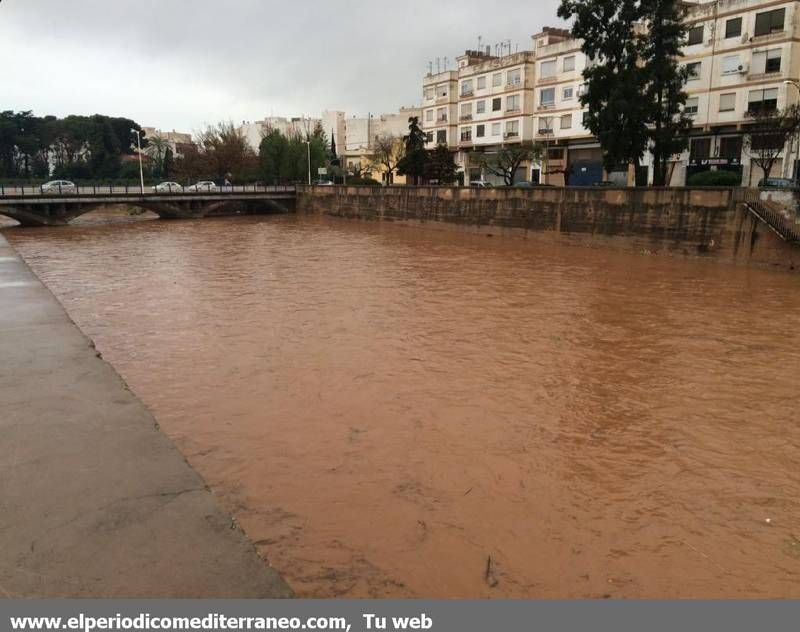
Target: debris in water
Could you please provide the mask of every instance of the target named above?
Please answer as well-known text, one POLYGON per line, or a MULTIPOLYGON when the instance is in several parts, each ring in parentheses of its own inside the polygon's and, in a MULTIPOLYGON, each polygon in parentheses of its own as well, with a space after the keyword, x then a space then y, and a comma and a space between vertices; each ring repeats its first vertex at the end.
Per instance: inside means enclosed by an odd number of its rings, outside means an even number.
POLYGON ((485 574, 485 580, 488 585, 493 588, 499 583, 494 574, 493 563, 491 555, 487 555, 487 560, 485 574))

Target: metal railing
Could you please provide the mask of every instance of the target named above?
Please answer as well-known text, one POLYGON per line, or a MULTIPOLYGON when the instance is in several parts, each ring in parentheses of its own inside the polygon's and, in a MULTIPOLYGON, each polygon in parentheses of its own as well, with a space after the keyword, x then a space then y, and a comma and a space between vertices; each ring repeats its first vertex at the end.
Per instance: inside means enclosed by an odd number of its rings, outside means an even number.
POLYGON ((746 207, 754 217, 764 223, 783 240, 792 243, 800 243, 800 226, 791 217, 787 216, 786 212, 767 201, 761 199, 759 190, 744 190, 743 201, 746 207))
POLYGON ((52 186, 45 189, 42 185, 36 186, 21 186, 0 184, 0 198, 33 198, 66 197, 149 196, 221 195, 257 193, 295 193, 295 185, 269 185, 257 184, 235 185, 218 185, 212 188, 201 187, 197 190, 193 190, 190 186, 172 189, 158 190, 153 185, 145 186, 142 192, 140 185, 102 185, 52 186))

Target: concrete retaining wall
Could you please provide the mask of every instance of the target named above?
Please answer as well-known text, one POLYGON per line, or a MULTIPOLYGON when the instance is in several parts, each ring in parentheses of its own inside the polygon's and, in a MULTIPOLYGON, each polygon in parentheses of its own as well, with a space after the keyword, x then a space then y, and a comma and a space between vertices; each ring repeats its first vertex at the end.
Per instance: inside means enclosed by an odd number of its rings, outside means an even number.
POLYGON ((785 243, 766 226, 751 216, 741 204, 743 190, 726 188, 715 189, 661 188, 578 188, 488 189, 433 187, 306 187, 298 187, 297 209, 302 212, 315 212, 350 218, 397 221, 439 228, 455 228, 477 232, 523 236, 531 238, 556 238, 569 242, 590 244, 648 253, 707 257, 729 262, 796 269, 800 264, 800 248, 785 243))

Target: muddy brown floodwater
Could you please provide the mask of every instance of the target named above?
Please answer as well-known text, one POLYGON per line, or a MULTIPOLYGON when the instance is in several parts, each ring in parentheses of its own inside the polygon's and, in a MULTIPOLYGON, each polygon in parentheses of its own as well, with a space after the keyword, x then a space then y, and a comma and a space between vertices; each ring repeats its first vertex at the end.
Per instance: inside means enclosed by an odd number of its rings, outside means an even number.
POLYGON ((800 597, 800 275, 709 263, 315 217, 282 216, 177 222, 147 221, 107 224, 89 217, 81 224, 60 228, 4 232, 144 402, 258 547, 302 597, 800 597))

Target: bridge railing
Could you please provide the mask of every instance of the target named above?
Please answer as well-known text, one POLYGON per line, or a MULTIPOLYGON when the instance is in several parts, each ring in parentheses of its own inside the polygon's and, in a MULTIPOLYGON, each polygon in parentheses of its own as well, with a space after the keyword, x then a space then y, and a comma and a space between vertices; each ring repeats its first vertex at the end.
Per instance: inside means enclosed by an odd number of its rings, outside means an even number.
POLYGON ((46 190, 40 186, 20 186, 0 184, 0 197, 9 198, 83 196, 92 196, 105 197, 109 196, 154 195, 163 196, 200 195, 219 195, 255 193, 295 193, 295 185, 268 185, 256 184, 234 185, 221 185, 211 189, 202 188, 196 191, 190 190, 188 186, 177 189, 156 191, 154 185, 146 185, 143 192, 140 185, 115 185, 111 184, 85 185, 70 187, 52 187, 46 190))

